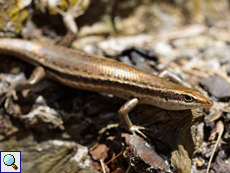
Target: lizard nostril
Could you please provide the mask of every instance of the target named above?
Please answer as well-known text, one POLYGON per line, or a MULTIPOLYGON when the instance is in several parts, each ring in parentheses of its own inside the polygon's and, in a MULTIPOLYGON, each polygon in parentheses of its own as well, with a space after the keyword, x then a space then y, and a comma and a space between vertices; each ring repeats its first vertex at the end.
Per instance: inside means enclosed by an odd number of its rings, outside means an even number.
POLYGON ((211 105, 213 105, 213 103, 210 99, 210 101, 206 101, 205 103, 211 105))

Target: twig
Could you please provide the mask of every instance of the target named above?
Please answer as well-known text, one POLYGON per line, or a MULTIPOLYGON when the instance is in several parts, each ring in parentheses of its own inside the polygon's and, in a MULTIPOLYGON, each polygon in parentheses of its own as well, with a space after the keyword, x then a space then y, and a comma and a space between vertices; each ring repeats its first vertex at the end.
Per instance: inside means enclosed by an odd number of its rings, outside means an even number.
POLYGON ((192 68, 200 70, 202 70, 214 73, 214 74, 218 75, 224 79, 230 84, 230 78, 224 73, 222 73, 216 70, 209 67, 204 67, 198 66, 194 64, 189 63, 185 60, 180 61, 184 64, 188 65, 192 68))
POLYGON ((129 166, 125 172, 125 173, 129 173, 130 169, 131 169, 131 165, 129 165, 129 166))
POLYGON ((107 162, 104 164, 107 165, 114 160, 120 156, 123 152, 120 152, 120 153, 111 159, 107 162))
POLYGON ((101 159, 100 158, 100 162, 103 173, 106 173, 103 160, 101 159))
MULTIPOLYGON (((106 161, 105 165, 107 165, 114 160, 120 156, 123 152, 120 152, 120 153, 111 159, 107 162, 106 161)), ((99 171, 102 169, 100 168, 98 169, 96 170, 99 171)), ((100 161, 101 163, 101 158, 100 161)), ((102 165, 104 166, 104 164, 102 165)))
POLYGON ((207 74, 197 70, 188 69, 184 67, 173 62, 167 61, 166 59, 162 58, 160 58, 160 63, 165 64, 167 64, 169 67, 174 68, 178 68, 182 70, 183 72, 191 74, 202 78, 203 77, 208 77, 208 76, 207 74))
POLYGON ((210 168, 211 163, 217 147, 219 143, 224 130, 224 123, 223 125, 222 121, 218 121, 216 125, 216 133, 220 134, 219 135, 214 148, 211 156, 209 160, 209 161, 206 173, 208 173, 210 168))

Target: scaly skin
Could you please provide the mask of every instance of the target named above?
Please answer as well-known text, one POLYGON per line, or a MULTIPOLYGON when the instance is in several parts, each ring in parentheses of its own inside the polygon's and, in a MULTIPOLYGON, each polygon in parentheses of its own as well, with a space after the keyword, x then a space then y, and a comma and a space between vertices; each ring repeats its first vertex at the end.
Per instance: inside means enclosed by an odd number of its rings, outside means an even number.
POLYGON ((137 98, 139 104, 147 104, 170 110, 181 110, 199 108, 207 108, 212 107, 213 103, 211 100, 203 96, 199 91, 180 85, 171 82, 154 75, 123 64, 117 61, 103 57, 82 52, 83 51, 74 50, 59 46, 54 46, 35 43, 18 39, 0 39, 0 54, 5 54, 12 55, 25 61, 35 66, 41 66, 45 68, 46 76, 70 87, 80 89, 104 93, 109 93, 126 100, 129 100, 133 98, 137 98))

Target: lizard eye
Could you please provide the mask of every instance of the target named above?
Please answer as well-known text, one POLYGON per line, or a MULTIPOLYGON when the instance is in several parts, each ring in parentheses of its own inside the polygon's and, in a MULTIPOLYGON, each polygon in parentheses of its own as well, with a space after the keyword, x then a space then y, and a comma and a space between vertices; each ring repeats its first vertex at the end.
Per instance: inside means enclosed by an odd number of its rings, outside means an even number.
POLYGON ((188 102, 192 102, 193 100, 193 98, 188 95, 185 95, 184 97, 184 101, 188 102))

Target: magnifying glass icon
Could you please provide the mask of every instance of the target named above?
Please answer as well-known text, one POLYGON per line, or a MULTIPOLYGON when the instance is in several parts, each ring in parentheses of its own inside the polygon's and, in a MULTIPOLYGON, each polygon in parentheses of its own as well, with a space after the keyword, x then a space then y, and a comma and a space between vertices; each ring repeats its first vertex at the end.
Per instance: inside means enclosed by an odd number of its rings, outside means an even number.
POLYGON ((15 164, 15 159, 13 155, 9 154, 8 154, 4 156, 3 160, 4 164, 8 166, 12 166, 16 171, 18 168, 15 164))

